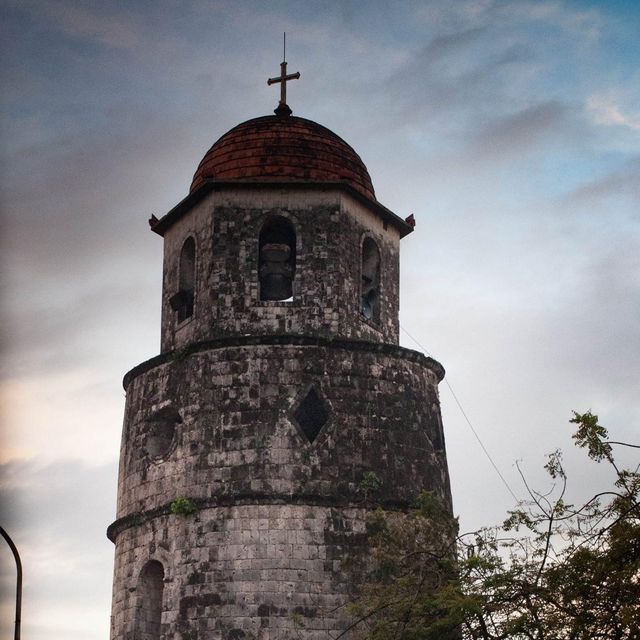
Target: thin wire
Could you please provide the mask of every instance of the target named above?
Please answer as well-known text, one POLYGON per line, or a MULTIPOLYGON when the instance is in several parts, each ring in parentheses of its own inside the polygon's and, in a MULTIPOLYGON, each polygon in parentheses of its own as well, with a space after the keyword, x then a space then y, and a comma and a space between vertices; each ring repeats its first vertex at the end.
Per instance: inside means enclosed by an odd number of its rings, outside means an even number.
MULTIPOLYGON (((491 456, 488 451, 463 408, 452 387, 447 378, 445 377, 444 381, 450 392, 454 400, 461 412, 465 420, 479 444, 484 453, 494 469, 509 492, 516 502, 520 501, 508 483, 491 456)), ((419 346, 422 351, 430 357, 432 356, 422 344, 400 325, 400 329, 412 340, 419 346)))

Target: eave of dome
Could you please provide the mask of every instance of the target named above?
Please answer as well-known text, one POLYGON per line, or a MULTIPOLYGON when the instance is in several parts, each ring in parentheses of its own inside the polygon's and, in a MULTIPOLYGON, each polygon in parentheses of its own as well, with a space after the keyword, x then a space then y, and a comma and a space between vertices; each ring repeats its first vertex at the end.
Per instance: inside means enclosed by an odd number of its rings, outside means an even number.
POLYGON ((249 189, 271 188, 278 189, 289 187, 314 190, 321 189, 335 189, 345 192, 375 212, 385 222, 398 230, 401 239, 413 231, 413 226, 377 201, 366 196, 344 181, 295 181, 274 179, 266 180, 237 179, 231 180, 220 180, 206 179, 202 184, 192 191, 179 203, 161 218, 150 222, 151 230, 163 237, 168 229, 207 195, 213 191, 242 188, 249 189))

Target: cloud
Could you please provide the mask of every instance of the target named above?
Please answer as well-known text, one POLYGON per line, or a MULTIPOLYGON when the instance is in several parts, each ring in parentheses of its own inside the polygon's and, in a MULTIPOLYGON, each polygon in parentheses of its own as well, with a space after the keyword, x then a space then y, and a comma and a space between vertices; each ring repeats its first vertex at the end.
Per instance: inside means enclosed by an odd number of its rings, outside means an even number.
POLYGON ((488 28, 484 27, 472 27, 459 31, 435 36, 424 49, 421 56, 425 60, 434 61, 438 59, 466 49, 478 41, 479 37, 485 34, 488 28))
POLYGON ((132 351, 140 356, 154 355, 159 333, 158 323, 160 294, 160 276, 151 284, 138 277, 134 283, 122 279, 121 273, 114 267, 111 284, 103 284, 82 290, 79 284, 73 289, 54 291, 30 300, 6 300, 7 306, 2 313, 3 325, 11 328, 11 339, 5 338, 4 358, 0 370, 2 379, 16 379, 31 375, 62 375, 100 362, 103 370, 132 366, 134 361, 122 362, 126 355, 135 358, 132 351), (137 333, 134 328, 154 326, 154 330, 136 338, 139 350, 132 345, 131 335, 137 333), (109 346, 112 331, 119 331, 123 337, 117 347, 109 346))
POLYGON ((53 0, 43 3, 32 0, 22 0, 15 2, 10 1, 4 6, 11 6, 13 10, 22 13, 41 27, 55 30, 68 37, 81 39, 120 49, 132 49, 136 47, 146 31, 133 12, 121 7, 116 11, 109 10, 108 5, 72 2, 65 0, 53 0))
POLYGON ((497 119, 477 131, 471 141, 471 146, 476 156, 489 157, 497 157, 526 154, 531 147, 539 146, 546 143, 548 136, 560 130, 566 121, 567 107, 556 100, 552 100, 536 104, 516 112, 497 119))
MULTIPOLYGON (((83 271, 82 265, 90 265, 92 270, 114 264, 117 257, 135 247, 139 255, 150 256, 162 241, 150 233, 146 222, 151 212, 161 212, 186 194, 190 171, 187 161, 180 167, 161 133, 167 125, 139 114, 134 120, 138 134, 134 138, 129 127, 121 127, 117 133, 106 131, 69 140, 55 139, 50 143, 40 144, 8 160, 4 199, 5 215, 4 222, 8 255, 4 258, 14 267, 21 264, 30 276, 37 272, 45 277, 77 274, 83 271), (126 228, 129 242, 123 243, 121 236, 126 228), (30 248, 27 255, 18 253, 25 247, 30 248), (174 180, 167 180, 167 175, 176 176, 174 180)), ((178 134, 179 144, 188 146, 192 136, 178 134)))
POLYGON ((592 210, 601 213, 612 214, 612 209, 606 207, 612 200, 619 201, 624 199, 629 206, 615 207, 614 212, 630 212, 632 218, 638 219, 640 215, 640 156, 629 158, 621 168, 603 175, 599 175, 581 184, 562 197, 560 205, 565 211, 568 206, 573 210, 577 208, 582 212, 592 210))
POLYGON ((587 109, 596 124, 607 126, 621 126, 636 131, 640 131, 640 114, 629 114, 622 113, 620 106, 610 99, 600 96, 590 96, 587 100, 587 109))
MULTIPOLYGON (((291 92, 293 111, 329 126, 356 148, 370 168, 381 200, 404 215, 416 211, 419 227, 402 244, 403 325, 443 361, 455 390, 504 473, 517 485, 512 459, 522 457, 535 469, 544 451, 571 444, 565 418, 571 409, 593 409, 617 429, 634 424, 638 306, 637 218, 640 180, 633 94, 616 88, 629 83, 621 54, 636 51, 619 40, 605 9, 584 11, 574 3, 482 0, 399 4, 319 3, 103 3, 12 1, 5 73, 9 93, 2 166, 5 308, 4 455, 41 457, 2 466, 4 495, 13 496, 8 523, 23 545, 33 573, 27 602, 33 638, 107 637, 112 548, 103 535, 114 509, 115 465, 123 409, 122 372, 157 352, 163 241, 148 230, 147 217, 164 213, 184 196, 198 161, 215 138, 243 119, 271 111, 278 96, 264 81, 278 70, 282 30, 287 30, 291 69, 303 72, 291 92)), ((466 524, 498 522, 510 501, 443 387, 442 392, 456 506, 466 524)), ((1 583, 10 591, 10 570, 1 583)), ((575 474, 588 474, 578 460, 575 474)))
MULTIPOLYGON (((468 236, 462 235, 460 224, 450 226, 432 219, 428 232, 419 227, 410 242, 418 243, 423 259, 420 267, 413 259, 411 272, 403 271, 401 324, 444 364, 448 378, 483 441, 518 494, 523 490, 512 463, 518 457, 526 461, 528 479, 535 488, 543 489, 542 456, 557 447, 565 449, 573 491, 585 495, 603 484, 602 469, 587 470, 582 455, 574 452, 566 422, 571 410, 593 409, 620 439, 633 440, 640 413, 636 399, 640 368, 640 333, 636 322, 640 314, 640 261, 638 233, 626 226, 608 234, 591 233, 580 221, 570 225, 567 234, 545 216, 537 227, 531 216, 520 218, 519 225, 495 225, 481 208, 468 222, 468 236), (520 237, 513 232, 520 226, 520 237)), ((455 503, 467 528, 499 520, 508 497, 443 384, 441 393, 455 503), (496 498, 494 503, 486 500, 487 491, 496 498), (474 483, 478 476, 484 477, 480 487, 474 483)))
MULTIPOLYGON (((33 461, 13 461, 0 466, 0 497, 3 508, 3 524, 18 547, 25 570, 23 604, 23 633, 28 637, 39 629, 47 629, 46 638, 57 640, 77 636, 77 625, 80 620, 85 629, 84 637, 91 640, 105 637, 107 631, 113 551, 112 545, 106 538, 106 514, 115 514, 115 495, 117 468, 115 462, 92 468, 78 460, 61 460, 53 465, 33 461)), ((1 566, 2 608, 6 610, 12 607, 15 569, 9 563, 1 566)), ((0 633, 4 637, 10 637, 11 617, 3 617, 0 633)))
MULTIPOLYGON (((0 387, 0 398, 2 409, 3 429, 0 461, 21 457, 28 458, 39 456, 43 460, 49 461, 72 456, 80 457, 96 465, 117 456, 124 403, 124 394, 121 384, 121 375, 127 367, 107 366, 106 361, 101 360, 102 368, 98 370, 89 366, 79 367, 67 372, 30 372, 30 375, 4 381, 0 387)), ((129 367, 137 362, 128 361, 129 367)))

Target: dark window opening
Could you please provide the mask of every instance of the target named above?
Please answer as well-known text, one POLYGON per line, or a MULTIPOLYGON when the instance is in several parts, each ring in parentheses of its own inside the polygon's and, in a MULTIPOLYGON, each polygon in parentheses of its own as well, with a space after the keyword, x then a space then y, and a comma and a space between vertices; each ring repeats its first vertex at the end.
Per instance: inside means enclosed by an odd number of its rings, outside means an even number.
POLYGON ((366 319, 379 323, 380 272, 380 256, 378 248, 376 244, 371 238, 366 237, 362 245, 361 282, 361 312, 366 319))
POLYGON ((274 300, 287 301, 293 298, 293 282, 295 274, 296 260, 296 235, 293 227, 289 221, 281 217, 277 217, 265 223, 260 234, 259 243, 259 266, 260 300, 274 300))
POLYGON ((161 636, 161 622, 164 579, 164 569, 160 562, 152 560, 145 565, 140 574, 137 586, 137 601, 134 637, 138 640, 159 640, 161 636))
POLYGON ((172 296, 170 300, 171 308, 176 312, 178 323, 182 322, 189 318, 193 315, 194 306, 195 273, 196 253, 195 242, 192 236, 185 240, 181 250, 179 266, 179 284, 177 293, 172 296))
POLYGON ((299 426, 311 444, 315 440, 323 427, 329 419, 329 414, 322 399, 314 387, 311 388, 293 413, 294 417, 299 426))

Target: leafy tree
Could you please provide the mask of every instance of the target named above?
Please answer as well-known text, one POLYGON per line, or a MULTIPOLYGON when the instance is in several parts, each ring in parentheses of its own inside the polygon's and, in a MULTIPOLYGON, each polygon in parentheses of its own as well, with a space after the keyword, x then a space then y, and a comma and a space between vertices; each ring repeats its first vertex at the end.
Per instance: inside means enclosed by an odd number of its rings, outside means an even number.
POLYGON ((578 426, 573 438, 594 462, 610 465, 616 475, 614 485, 577 506, 565 502, 567 479, 559 450, 549 456, 545 469, 555 481, 555 489, 545 495, 530 488, 523 477, 530 498, 511 512, 502 526, 459 535, 457 522, 431 493, 422 492, 408 515, 378 510, 369 521, 369 536, 374 566, 370 581, 351 608, 356 636, 369 640, 496 640, 507 639, 550 640, 640 640, 640 470, 620 468, 614 457, 614 446, 640 447, 609 440, 608 433, 593 413, 575 414, 570 421, 578 426))

